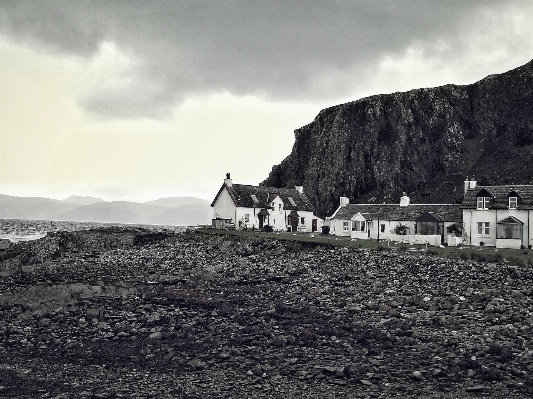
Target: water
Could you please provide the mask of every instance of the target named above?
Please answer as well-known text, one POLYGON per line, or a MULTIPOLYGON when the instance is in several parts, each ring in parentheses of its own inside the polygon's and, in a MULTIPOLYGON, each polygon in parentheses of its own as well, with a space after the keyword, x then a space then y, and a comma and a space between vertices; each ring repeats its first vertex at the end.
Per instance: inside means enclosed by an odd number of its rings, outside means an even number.
POLYGON ((148 225, 128 225, 113 223, 78 222, 64 221, 27 220, 12 219, 0 219, 0 239, 7 239, 13 242, 25 241, 37 239, 44 237, 48 232, 67 231, 73 231, 86 230, 101 227, 120 226, 141 227, 156 231, 160 231, 164 230, 172 232, 182 232, 188 229, 188 227, 182 226, 148 225))

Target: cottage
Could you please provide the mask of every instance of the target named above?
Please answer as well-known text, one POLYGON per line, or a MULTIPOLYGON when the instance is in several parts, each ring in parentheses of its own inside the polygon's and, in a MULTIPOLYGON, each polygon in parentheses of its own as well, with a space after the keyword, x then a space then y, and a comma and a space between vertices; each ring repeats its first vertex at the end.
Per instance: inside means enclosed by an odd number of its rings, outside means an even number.
POLYGON ((228 173, 224 182, 211 205, 213 209, 212 225, 217 228, 256 229, 262 230, 268 225, 275 231, 312 232, 319 231, 322 226, 323 220, 314 215, 314 207, 304 193, 302 186, 298 186, 293 189, 234 184, 228 173))
POLYGON ((530 214, 533 210, 533 185, 513 185, 481 186, 473 179, 467 178, 465 182, 465 194, 461 205, 463 216, 467 244, 481 246, 485 245, 500 248, 531 248, 533 239, 530 229, 530 214))
POLYGON ((462 242, 462 213, 459 205, 451 204, 411 204, 409 199, 404 192, 399 204, 349 204, 348 198, 341 196, 340 205, 330 219, 330 234, 349 237, 353 239, 387 239, 400 242, 419 243, 427 243, 433 245, 447 244, 455 246, 462 242))

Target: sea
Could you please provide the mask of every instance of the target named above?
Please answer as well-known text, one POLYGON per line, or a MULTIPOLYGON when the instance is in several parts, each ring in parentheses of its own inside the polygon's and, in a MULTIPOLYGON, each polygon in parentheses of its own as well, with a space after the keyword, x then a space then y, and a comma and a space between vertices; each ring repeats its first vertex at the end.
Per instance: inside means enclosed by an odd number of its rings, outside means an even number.
POLYGON ((195 228, 190 226, 149 225, 141 225, 110 223, 79 222, 67 221, 33 220, 7 219, 0 219, 0 239, 6 239, 12 242, 28 241, 38 239, 44 237, 50 232, 87 230, 96 228, 116 226, 128 227, 136 227, 145 228, 156 232, 165 231, 179 233, 195 228))

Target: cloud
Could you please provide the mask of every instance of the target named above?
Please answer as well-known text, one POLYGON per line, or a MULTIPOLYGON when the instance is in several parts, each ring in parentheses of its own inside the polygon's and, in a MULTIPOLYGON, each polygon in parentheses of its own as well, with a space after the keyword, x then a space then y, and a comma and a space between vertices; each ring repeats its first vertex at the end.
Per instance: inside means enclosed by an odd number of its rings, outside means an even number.
POLYGON ((463 74, 465 67, 460 68, 459 61, 476 65, 490 60, 490 54, 522 54, 521 60, 531 46, 517 43, 531 36, 524 24, 533 18, 532 2, 464 1, 338 1, 333 2, 275 1, 120 1, 106 2, 84 1, 69 2, 57 1, 38 2, 21 0, 3 2, 0 6, 0 31, 13 39, 64 57, 78 57, 84 61, 83 70, 73 84, 73 92, 81 106, 87 111, 104 118, 123 118, 146 117, 160 119, 171 116, 174 108, 193 95, 229 92, 238 96, 256 96, 269 100, 332 103, 352 99, 360 93, 371 94, 369 90, 381 90, 377 84, 385 79, 394 79, 396 66, 400 77, 415 87, 419 82, 431 84, 439 74, 454 79, 456 68, 463 74), (420 80, 418 74, 402 75, 402 67, 415 70, 419 67, 428 75, 420 80), (484 48, 472 48, 472 43, 480 43, 484 34, 496 39, 492 46, 487 41, 484 48))

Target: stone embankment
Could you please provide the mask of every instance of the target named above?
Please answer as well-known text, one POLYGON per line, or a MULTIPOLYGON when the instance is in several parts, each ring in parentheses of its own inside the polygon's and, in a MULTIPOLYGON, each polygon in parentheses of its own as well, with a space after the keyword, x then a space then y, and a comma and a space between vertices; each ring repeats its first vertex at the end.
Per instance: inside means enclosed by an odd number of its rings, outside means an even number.
POLYGON ((505 264, 476 263, 405 252, 374 251, 284 241, 266 236, 260 237, 204 234, 196 231, 181 234, 117 228, 54 234, 33 242, 18 243, 0 252, 0 397, 49 398, 238 398, 367 398, 412 397, 437 398, 530 398, 533 391, 533 269, 505 264))

